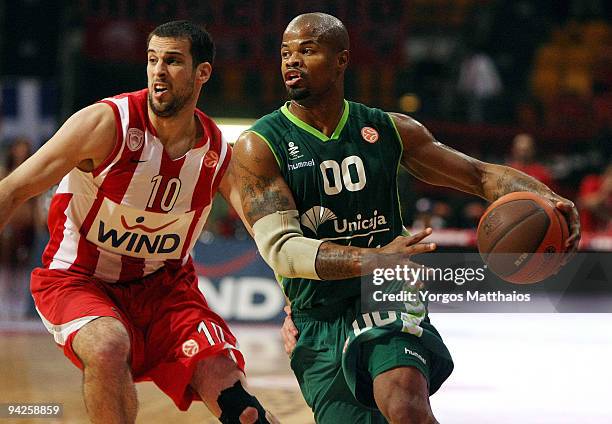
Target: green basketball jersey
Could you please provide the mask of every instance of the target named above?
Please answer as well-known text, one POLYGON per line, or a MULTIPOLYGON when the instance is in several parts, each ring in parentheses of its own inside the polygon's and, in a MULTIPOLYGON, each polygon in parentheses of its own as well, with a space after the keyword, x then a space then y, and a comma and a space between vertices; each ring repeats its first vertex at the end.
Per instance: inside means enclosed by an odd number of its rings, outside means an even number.
MULTIPOLYGON (((258 120, 250 130, 265 140, 274 154, 285 180, 292 191, 299 212, 301 227, 306 237, 332 241, 339 244, 361 247, 379 247, 387 244, 402 233, 403 228, 397 191, 397 174, 402 152, 401 139, 390 116, 384 111, 345 100, 343 114, 337 127, 330 138, 291 113, 286 105, 258 120)), ((334 304, 360 295, 360 279, 356 278, 337 281, 319 281, 297 278, 282 278, 282 286, 294 309, 306 309, 334 304)))

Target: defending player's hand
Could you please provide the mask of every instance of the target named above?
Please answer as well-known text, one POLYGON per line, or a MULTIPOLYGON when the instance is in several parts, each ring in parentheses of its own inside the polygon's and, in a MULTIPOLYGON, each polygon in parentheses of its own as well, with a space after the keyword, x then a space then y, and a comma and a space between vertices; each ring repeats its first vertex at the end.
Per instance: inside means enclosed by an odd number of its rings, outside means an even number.
POLYGON ((287 315, 285 318, 283 325, 280 332, 282 337, 285 351, 287 355, 291 355, 297 343, 298 331, 293 322, 291 316, 291 306, 285 306, 284 310, 287 315))

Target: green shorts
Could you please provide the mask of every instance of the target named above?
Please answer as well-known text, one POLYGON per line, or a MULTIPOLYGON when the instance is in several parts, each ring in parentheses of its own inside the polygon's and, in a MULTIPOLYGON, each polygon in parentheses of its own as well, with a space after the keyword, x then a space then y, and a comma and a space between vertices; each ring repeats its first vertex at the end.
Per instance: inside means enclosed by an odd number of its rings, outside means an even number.
POLYGON ((405 313, 387 312, 360 314, 357 302, 342 306, 344 310, 339 312, 338 308, 307 312, 293 311, 293 319, 299 331, 299 338, 291 359, 291 366, 297 378, 304 398, 313 411, 317 423, 385 423, 386 421, 376 406, 373 394, 373 381, 376 376, 393 368, 411 366, 419 369, 429 383, 430 395, 434 393, 449 376, 453 368, 452 359, 439 334, 427 319, 417 322, 405 313))

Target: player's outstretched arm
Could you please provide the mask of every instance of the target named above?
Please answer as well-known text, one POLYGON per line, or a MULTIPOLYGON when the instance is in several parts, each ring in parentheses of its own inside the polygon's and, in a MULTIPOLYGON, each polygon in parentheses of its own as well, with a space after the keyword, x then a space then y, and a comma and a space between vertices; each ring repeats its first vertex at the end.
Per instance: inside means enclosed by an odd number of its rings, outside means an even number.
POLYGON ((418 243, 432 231, 427 230, 410 237, 399 237, 388 245, 380 249, 371 249, 340 245, 304 237, 300 227, 296 204, 291 191, 284 179, 274 156, 267 144, 256 133, 246 132, 238 140, 234 147, 230 170, 232 184, 237 187, 240 195, 240 208, 247 224, 253 228, 254 237, 263 258, 278 274, 288 277, 299 277, 324 280, 334 280, 355 277, 371 273, 375 265, 381 266, 386 256, 397 263, 398 257, 407 259, 411 255, 435 250, 435 245, 428 243, 418 243))
POLYGON ((479 196, 489 201, 493 201, 506 194, 518 191, 526 191, 535 193, 551 200, 566 217, 570 227, 571 235, 567 241, 568 257, 576 251, 580 237, 580 224, 577 210, 573 202, 558 195, 538 180, 511 167, 483 162, 455 150, 437 141, 425 127, 414 119, 402 114, 392 113, 391 115, 401 136, 404 149, 401 163, 416 177, 431 184, 453 188, 479 196))
POLYGON ((65 175, 77 166, 85 171, 91 171, 110 154, 114 146, 116 138, 116 133, 114 113, 109 105, 102 104, 95 104, 79 111, 69 118, 51 139, 14 171, 0 182, 0 230, 6 224, 13 210, 28 199, 41 193, 57 183, 65 175))

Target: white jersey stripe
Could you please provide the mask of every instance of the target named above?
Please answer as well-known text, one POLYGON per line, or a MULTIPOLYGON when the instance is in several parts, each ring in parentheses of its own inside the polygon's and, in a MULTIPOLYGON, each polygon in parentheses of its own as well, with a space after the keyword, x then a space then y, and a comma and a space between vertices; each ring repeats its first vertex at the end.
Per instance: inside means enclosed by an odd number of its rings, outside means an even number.
MULTIPOLYGON (((68 269, 75 261, 77 257, 77 251, 80 238, 78 227, 68 216, 64 225, 63 237, 60 243, 59 248, 54 256, 49 268, 50 269, 68 269)), ((70 209, 70 204, 75 199, 71 199, 68 207, 65 213, 70 209)))
POLYGON ((45 318, 37 307, 36 308, 37 312, 39 315, 48 332, 52 334, 56 343, 63 346, 66 342, 71 333, 75 332, 88 323, 100 317, 98 316, 86 316, 61 324, 53 324, 45 318))
POLYGON ((157 261, 145 261, 143 274, 146 275, 152 274, 154 272, 158 270, 164 266, 164 263, 157 261))
POLYGON ((121 158, 126 145, 125 140, 129 125, 130 120, 129 113, 129 102, 128 98, 116 99, 112 98, 108 98, 104 99, 113 103, 117 106, 121 120, 121 129, 123 142, 118 152, 110 162, 94 179, 98 187, 101 185, 104 178, 112 168, 121 158))
POLYGON ((94 274, 95 277, 105 281, 115 281, 119 280, 120 275, 122 267, 121 257, 106 251, 102 249, 98 249, 99 255, 97 265, 94 274))
POLYGON ((153 142, 154 137, 149 131, 145 131, 145 140, 143 150, 139 160, 140 161, 136 167, 129 186, 124 196, 124 201, 137 208, 146 209, 153 186, 153 177, 159 175, 162 157, 163 146, 158 142, 153 142))
POLYGON ((200 175, 202 164, 202 159, 208 150, 208 144, 200 148, 196 149, 188 154, 182 167, 179 176, 181 183, 181 189, 179 198, 175 206, 172 211, 174 213, 184 213, 191 210, 192 196, 196 187, 197 181, 196 176, 200 175))

